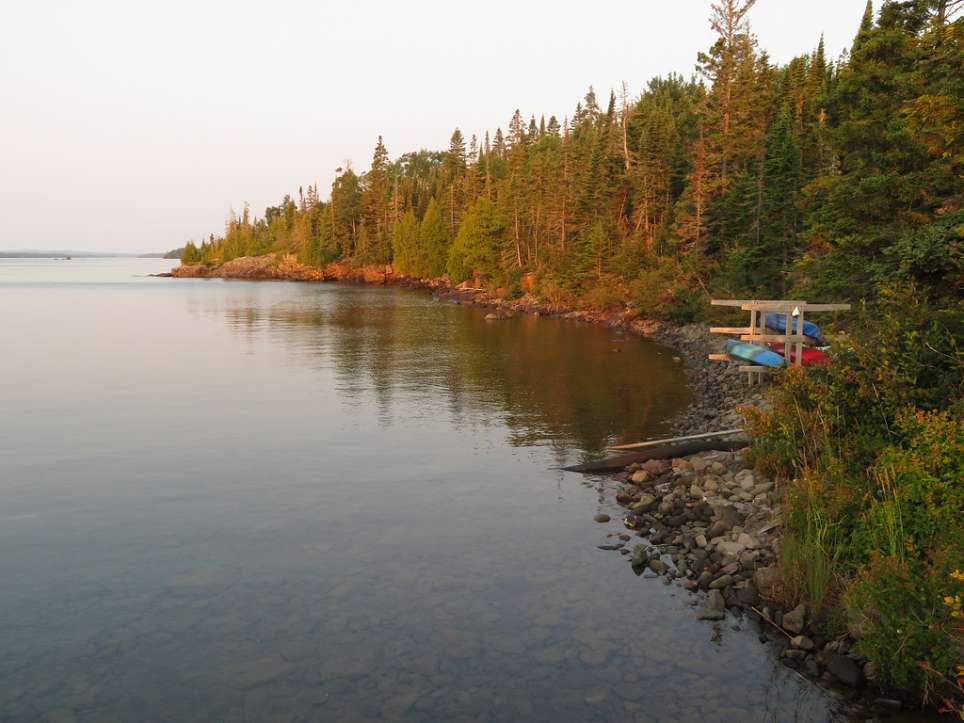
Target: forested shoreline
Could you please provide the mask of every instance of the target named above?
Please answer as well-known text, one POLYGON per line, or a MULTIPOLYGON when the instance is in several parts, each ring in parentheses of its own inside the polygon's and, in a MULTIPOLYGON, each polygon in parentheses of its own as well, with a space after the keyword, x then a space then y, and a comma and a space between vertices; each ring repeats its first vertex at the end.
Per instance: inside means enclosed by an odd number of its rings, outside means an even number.
POLYGON ((773 297, 855 299, 873 296, 881 283, 912 282, 926 295, 945 298, 959 290, 962 213, 960 100, 964 74, 961 19, 953 19, 954 2, 887 2, 876 19, 869 3, 849 54, 828 60, 820 38, 813 50, 777 67, 759 47, 747 20, 752 3, 727 0, 715 6, 711 20, 719 39, 698 58, 697 75, 654 78, 636 99, 623 88, 599 99, 591 87, 570 117, 512 115, 507 128, 467 139, 456 128, 448 150, 408 152, 393 160, 380 137, 368 173, 341 168, 326 201, 311 184, 257 217, 246 207, 228 220, 225 235, 185 247, 183 262, 218 264, 240 256, 289 251, 311 266, 341 260, 357 264, 391 263, 399 273, 417 277, 449 276, 455 284, 468 279, 518 296, 522 275, 532 272, 537 296, 571 305, 634 305, 653 315, 695 316, 707 295, 773 297))
POLYGON ((850 49, 839 58, 827 58, 822 39, 785 65, 773 64, 749 27, 752 0, 719 0, 709 18, 718 39, 697 58, 696 74, 653 78, 638 97, 621 88, 599 97, 591 87, 568 117, 513 113, 506 128, 467 137, 456 128, 447 150, 410 152, 393 159, 380 136, 368 172, 340 168, 326 200, 312 184, 255 217, 248 208, 228 219, 224 235, 185 245, 182 264, 216 267, 242 256, 291 255, 307 267, 390 265, 399 276, 466 282, 505 300, 529 295, 555 307, 633 310, 680 323, 706 315, 708 298, 786 298, 856 303, 831 351, 832 366, 781 373, 772 388, 773 411, 752 413, 756 463, 785 483, 781 602, 806 604, 808 619, 829 638, 849 639, 880 682, 959 712, 964 711, 964 612, 964 426, 961 287, 964 265, 964 0, 886 1, 876 13, 869 1, 850 49))

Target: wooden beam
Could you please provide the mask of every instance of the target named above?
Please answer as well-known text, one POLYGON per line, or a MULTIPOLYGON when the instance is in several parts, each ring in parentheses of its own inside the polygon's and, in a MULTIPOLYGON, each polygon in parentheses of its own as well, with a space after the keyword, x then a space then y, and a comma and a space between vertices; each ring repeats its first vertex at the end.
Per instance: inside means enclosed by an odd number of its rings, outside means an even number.
POLYGON ((752 330, 748 327, 710 327, 710 333, 733 334, 743 334, 752 333, 752 330))
POLYGON ((744 300, 718 300, 711 300, 711 305, 719 306, 740 307, 751 304, 778 304, 782 306, 787 304, 796 305, 802 305, 808 302, 801 300, 754 300, 750 299, 744 300))
POLYGON ((791 302, 777 301, 748 301, 739 303, 741 310, 750 311, 757 310, 784 313, 787 303, 792 307, 798 307, 802 311, 812 312, 819 311, 846 311, 851 309, 851 305, 847 304, 810 304, 806 302, 790 301, 791 302))
POLYGON ((738 368, 739 372, 758 373, 762 373, 771 374, 777 371, 778 368, 767 367, 759 365, 743 365, 738 368))
POLYGON ((800 307, 808 312, 823 311, 847 311, 851 310, 851 305, 842 303, 840 304, 808 304, 803 305, 800 307))
POLYGON ((789 338, 792 342, 803 343, 806 339, 806 337, 797 335, 787 336, 783 334, 744 334, 740 336, 740 341, 761 341, 768 342, 772 341, 779 342, 784 342, 789 338))
POLYGON ((731 435, 745 432, 741 427, 733 429, 716 432, 702 433, 672 438, 652 440, 643 442, 610 446, 606 449, 613 450, 625 450, 678 442, 731 435))

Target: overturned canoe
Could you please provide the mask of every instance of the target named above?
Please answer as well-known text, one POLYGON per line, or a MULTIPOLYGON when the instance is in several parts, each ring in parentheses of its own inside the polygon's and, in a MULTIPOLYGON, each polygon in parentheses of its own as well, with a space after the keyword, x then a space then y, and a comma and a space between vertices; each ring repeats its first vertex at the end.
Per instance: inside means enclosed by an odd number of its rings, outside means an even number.
POLYGON ((648 447, 635 452, 620 455, 584 464, 569 466, 562 469, 569 471, 585 473, 618 471, 631 464, 645 461, 651 459, 669 459, 708 450, 731 451, 745 447, 750 444, 749 438, 744 436, 721 439, 702 439, 679 443, 648 447))
MULTIPOLYGON (((809 347, 802 347, 802 366, 817 365, 830 365, 830 359, 826 353, 820 350, 809 347)), ((784 343, 778 342, 772 342, 768 345, 772 351, 782 356, 784 355, 785 347, 784 343)), ((796 362, 796 346, 791 343, 789 358, 791 362, 796 362)))
MULTIPOLYGON (((765 316, 765 322, 766 326, 781 333, 785 333, 787 329, 787 315, 778 313, 767 313, 765 316)), ((803 321, 803 335, 817 339, 821 337, 822 332, 819 326, 809 321, 803 321)), ((798 319, 791 317, 791 333, 796 334, 799 325, 798 319)))
POLYGON ((742 342, 731 339, 726 341, 725 348, 726 354, 735 359, 746 361, 755 364, 778 369, 786 364, 784 357, 764 347, 754 344, 742 342))

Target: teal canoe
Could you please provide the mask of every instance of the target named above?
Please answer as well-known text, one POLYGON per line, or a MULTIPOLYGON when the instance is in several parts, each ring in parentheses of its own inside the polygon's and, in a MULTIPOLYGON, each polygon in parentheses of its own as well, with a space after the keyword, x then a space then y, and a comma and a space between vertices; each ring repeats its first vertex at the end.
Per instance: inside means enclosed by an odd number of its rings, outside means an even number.
POLYGON ((785 360, 783 356, 761 346, 749 343, 745 343, 731 339, 726 341, 725 350, 728 355, 733 358, 764 366, 777 368, 785 365, 785 360))

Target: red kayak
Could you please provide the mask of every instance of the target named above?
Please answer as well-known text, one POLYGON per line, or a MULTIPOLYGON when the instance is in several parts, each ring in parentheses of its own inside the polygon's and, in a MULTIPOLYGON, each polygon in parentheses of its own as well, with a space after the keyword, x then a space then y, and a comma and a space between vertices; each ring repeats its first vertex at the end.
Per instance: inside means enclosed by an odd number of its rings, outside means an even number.
MULTIPOLYGON (((802 362, 803 366, 829 364, 830 362, 829 356, 824 352, 813 348, 804 346, 802 350, 802 362)), ((778 342, 770 342, 769 346, 771 350, 783 356, 785 349, 784 343, 778 342)), ((789 359, 792 363, 796 363, 796 346, 791 343, 789 359)))

